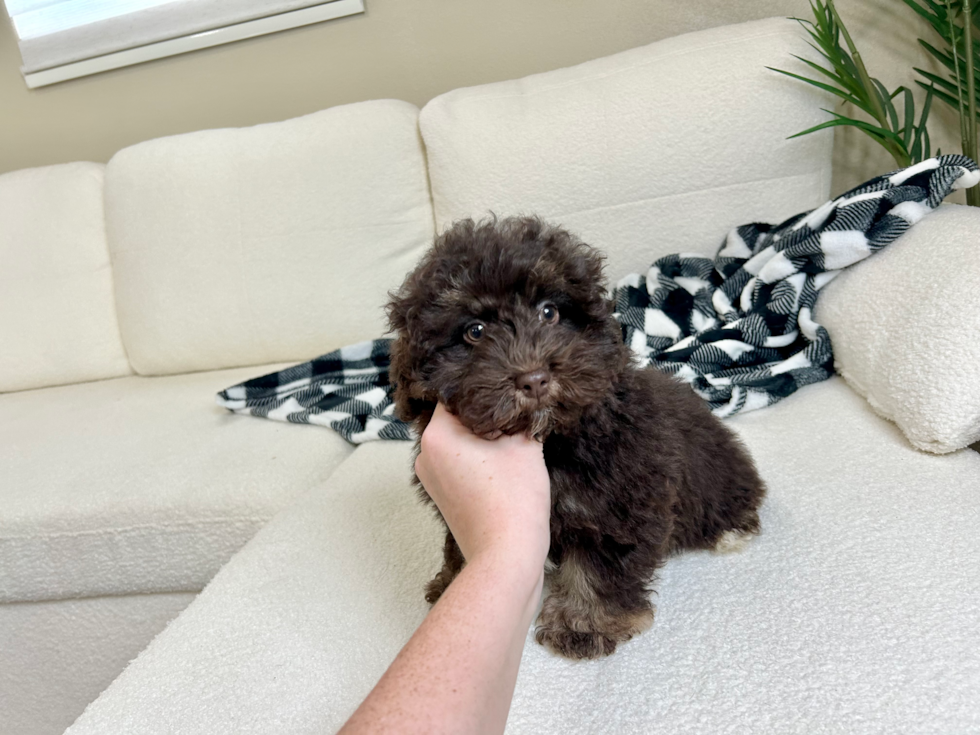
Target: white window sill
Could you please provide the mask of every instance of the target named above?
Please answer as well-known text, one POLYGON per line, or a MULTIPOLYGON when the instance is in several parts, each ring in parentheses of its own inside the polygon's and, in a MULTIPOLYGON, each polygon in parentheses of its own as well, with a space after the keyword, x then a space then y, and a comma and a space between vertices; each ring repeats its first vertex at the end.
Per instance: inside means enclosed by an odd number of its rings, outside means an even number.
POLYGON ((30 89, 45 86, 67 80, 192 51, 364 12, 364 0, 333 0, 323 4, 160 42, 55 67, 23 75, 27 85, 30 89))

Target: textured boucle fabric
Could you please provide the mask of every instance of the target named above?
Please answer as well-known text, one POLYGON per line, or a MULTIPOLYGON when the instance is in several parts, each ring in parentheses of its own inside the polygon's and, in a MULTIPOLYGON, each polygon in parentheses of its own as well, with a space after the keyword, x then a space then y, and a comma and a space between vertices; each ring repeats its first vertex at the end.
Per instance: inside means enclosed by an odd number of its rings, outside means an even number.
POLYGON ((385 330, 381 304, 434 236, 424 152, 417 129, 418 108, 398 100, 375 100, 335 107, 290 120, 238 129, 208 130, 147 141, 121 150, 110 160, 105 173, 106 226, 115 280, 119 324, 128 356, 137 374, 156 375, 299 360, 385 330))
POLYGON ((106 239, 103 196, 104 164, 78 162, 23 170, 0 175, 0 393, 116 377, 133 373, 122 345, 114 302, 113 279, 106 239))
POLYGON ((723 233, 744 222, 776 222, 825 202, 830 193, 832 136, 828 130, 791 140, 786 137, 823 121, 830 98, 824 92, 768 71, 767 65, 805 72, 806 66, 791 56, 811 54, 796 23, 785 18, 771 18, 684 34, 589 62, 518 79, 453 90, 431 100, 421 111, 419 125, 425 144, 437 231, 462 218, 532 214, 571 230, 608 255, 608 272, 615 277, 645 270, 654 259, 677 251, 711 255, 723 233))
POLYGON ((827 328, 835 346, 835 367, 853 389, 866 398, 879 414, 896 422, 913 445, 925 451, 943 453, 958 450, 980 440, 980 209, 948 203, 867 264, 850 269, 829 285, 818 306, 816 316, 827 328))
POLYGON ((94 597, 38 602, 0 604, 0 733, 7 735, 44 735, 63 732, 84 710, 125 668, 154 637, 194 599, 195 592, 94 597))
MULTIPOLYGON (((653 599, 658 611, 653 627, 600 662, 572 662, 555 657, 528 637, 507 733, 663 732, 688 734, 765 732, 823 734, 974 732, 980 728, 980 591, 975 570, 980 566, 980 456, 968 451, 938 458, 916 451, 837 376, 768 409, 730 420, 754 456, 771 491, 762 510, 763 533, 741 554, 688 553, 668 561, 653 599)), ((411 447, 407 443, 377 442, 359 447, 328 481, 272 520, 192 604, 78 720, 70 734, 334 732, 366 695, 426 613, 422 587, 439 567, 442 530, 431 511, 419 503, 410 485, 411 447)))
POLYGON ((249 369, 156 378, 132 377, 0 395, 0 603, 169 591, 198 591, 262 525, 304 491, 322 482, 353 448, 332 432, 310 432, 294 426, 238 421, 211 403, 210 396, 221 386, 247 376, 249 369))

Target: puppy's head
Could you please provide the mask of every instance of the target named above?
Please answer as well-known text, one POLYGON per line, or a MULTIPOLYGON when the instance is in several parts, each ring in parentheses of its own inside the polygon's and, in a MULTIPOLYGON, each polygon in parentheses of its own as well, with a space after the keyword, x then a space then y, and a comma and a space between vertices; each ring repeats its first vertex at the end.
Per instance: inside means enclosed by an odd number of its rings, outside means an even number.
POLYGON ((441 401, 470 429, 481 436, 521 433, 540 436, 578 421, 583 409, 609 394, 629 359, 605 293, 601 255, 566 232, 533 218, 512 218, 482 222, 460 221, 441 236, 391 299, 387 309, 390 325, 397 336, 392 348, 391 374, 396 385, 395 400, 400 418, 427 423, 436 402, 441 401))

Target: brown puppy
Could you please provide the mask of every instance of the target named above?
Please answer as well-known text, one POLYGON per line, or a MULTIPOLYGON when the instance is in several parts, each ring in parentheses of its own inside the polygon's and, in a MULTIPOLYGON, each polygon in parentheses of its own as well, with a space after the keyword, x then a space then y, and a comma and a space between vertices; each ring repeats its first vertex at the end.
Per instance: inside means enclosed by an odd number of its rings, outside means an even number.
MULTIPOLYGON (((648 597, 655 572, 671 552, 682 549, 727 549, 760 530, 757 509, 766 491, 745 448, 687 386, 654 369, 635 369, 606 295, 600 254, 565 231, 530 217, 479 222, 460 221, 441 236, 388 304, 388 317, 397 336, 392 348, 391 369, 398 415, 423 432, 439 400, 473 432, 487 437, 522 432, 542 439, 552 490, 550 594, 544 602, 536 633, 537 641, 570 658, 592 658, 613 653, 617 644, 648 628, 654 616, 648 597)), ((434 604, 465 561, 447 530, 444 567, 428 585, 426 599, 434 604)))

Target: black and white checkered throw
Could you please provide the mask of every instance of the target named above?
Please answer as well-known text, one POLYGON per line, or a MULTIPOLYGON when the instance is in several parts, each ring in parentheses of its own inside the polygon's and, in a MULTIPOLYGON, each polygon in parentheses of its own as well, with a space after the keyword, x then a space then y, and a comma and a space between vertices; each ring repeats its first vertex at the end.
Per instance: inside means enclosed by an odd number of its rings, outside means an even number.
MULTIPOLYGON (((805 385, 827 379, 833 372, 833 353, 828 332, 813 320, 812 311, 820 290, 842 270, 885 247, 938 205, 951 190, 975 185, 980 179, 976 163, 962 155, 944 155, 872 180, 819 207, 775 225, 752 223, 731 231, 714 259, 697 255, 672 255, 657 259, 645 276, 634 273, 620 280, 612 295, 625 340, 641 365, 659 368, 690 384, 718 416, 727 416, 768 406, 805 385)), ((394 417, 388 373, 390 340, 380 339, 345 347, 305 363, 234 386, 218 394, 218 403, 232 411, 285 421, 329 425, 354 444, 379 439, 410 439, 409 427, 394 417)))
POLYGON ((298 365, 244 382, 220 392, 217 397, 218 404, 235 412, 288 422, 317 424, 333 428, 353 444, 380 439, 406 440, 411 438, 409 426, 395 417, 388 376, 390 339, 378 339, 347 346, 298 365))

